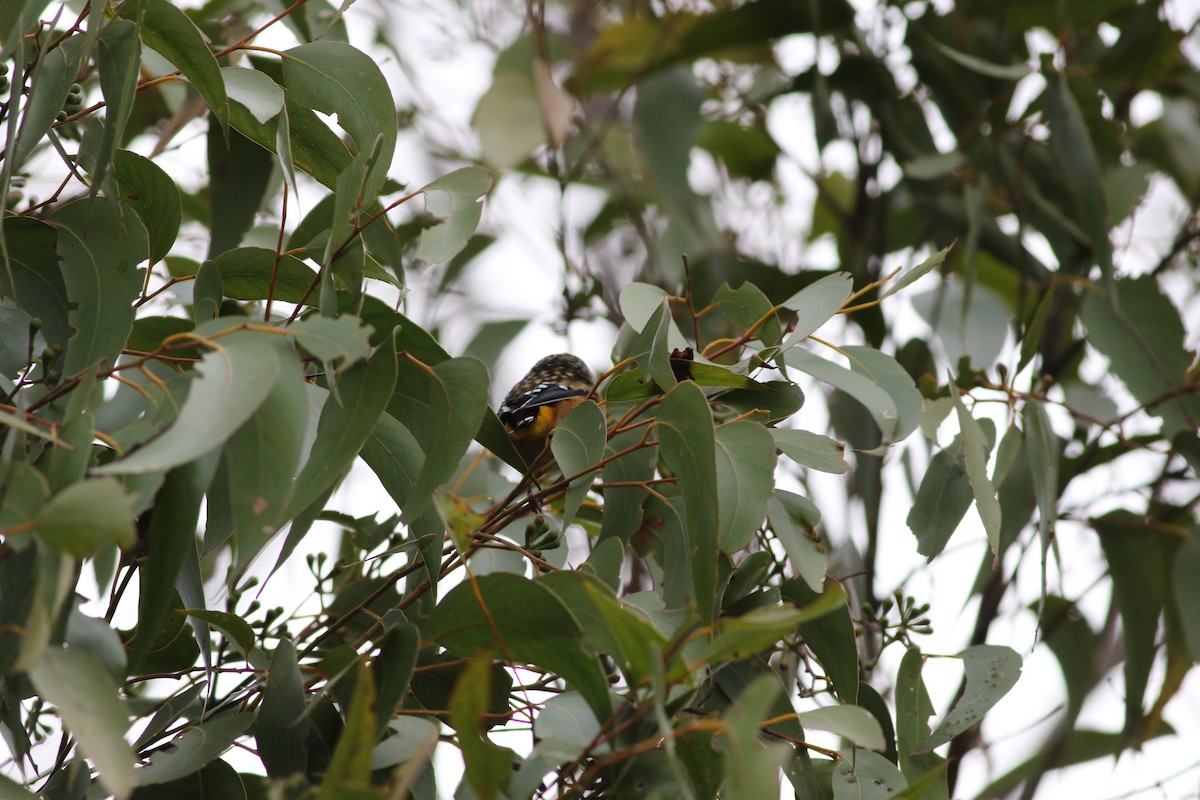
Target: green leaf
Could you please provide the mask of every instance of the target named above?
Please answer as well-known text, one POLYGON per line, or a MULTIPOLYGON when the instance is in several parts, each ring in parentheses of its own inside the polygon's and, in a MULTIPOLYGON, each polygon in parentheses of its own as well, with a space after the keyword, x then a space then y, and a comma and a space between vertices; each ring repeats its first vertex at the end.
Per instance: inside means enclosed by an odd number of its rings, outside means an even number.
POLYGON ((722 618, 715 627, 715 635, 698 657, 699 662, 716 666, 725 662, 743 660, 772 646, 790 634, 796 632, 800 624, 828 612, 826 608, 802 609, 786 606, 763 606, 755 609, 742 616, 722 618))
POLYGON ((633 116, 633 133, 656 187, 661 194, 672 217, 679 220, 692 232, 700 226, 697 199, 689 184, 688 177, 691 149, 696 141, 699 129, 701 106, 704 96, 689 68, 682 66, 653 74, 639 81, 633 116))
POLYGON ((184 74, 205 100, 223 128, 229 128, 229 104, 219 67, 201 32, 184 11, 166 0, 142 0, 137 3, 123 3, 117 10, 118 15, 140 22, 140 33, 144 43, 162 55, 184 74))
POLYGON ((94 163, 86 165, 96 181, 93 185, 93 192, 106 177, 115 151, 123 139, 136 97, 137 80, 141 63, 141 43, 138 24, 116 18, 103 27, 97 40, 96 58, 100 75, 100 86, 106 102, 103 136, 94 163))
POLYGON ((220 72, 228 98, 235 101, 245 108, 259 124, 264 125, 283 112, 285 99, 283 89, 264 73, 254 69, 239 67, 221 67, 220 72))
POLYGON ((759 731, 760 724, 767 717, 780 691, 780 683, 776 675, 762 675, 749 684, 734 701, 725 715, 727 746, 724 760, 725 768, 725 782, 723 796, 735 800, 753 800, 779 796, 779 773, 784 761, 791 752, 791 747, 781 743, 764 746, 759 731))
MULTIPOLYGON (((356 458, 384 410, 395 386, 397 373, 394 346, 389 343, 378 348, 369 361, 359 363, 342 373, 337 384, 337 392, 326 399, 318 424, 316 437, 308 458, 294 484, 284 518, 291 518, 303 511, 342 477, 356 458)), ((247 564, 257 552, 239 551, 239 570, 247 564)), ((291 551, 286 547, 281 559, 291 551)))
POLYGON ((1176 555, 1173 567, 1173 587, 1175 604, 1189 649, 1194 660, 1200 662, 1200 583, 1191 578, 1200 573, 1200 528, 1193 526, 1189 532, 1189 537, 1182 545, 1176 555))
POLYGON ((297 257, 289 255, 278 256, 273 250, 255 247, 242 247, 224 251, 216 257, 215 262, 220 273, 225 296, 240 300, 260 300, 269 297, 291 303, 299 303, 317 279, 317 273, 297 257), (273 295, 271 289, 273 281, 274 285, 273 295))
POLYGON ((128 725, 128 712, 118 693, 118 687, 107 671, 89 654, 48 647, 27 673, 39 695, 57 708, 65 726, 77 740, 84 755, 96 765, 101 785, 109 792, 119 797, 127 797, 135 785, 134 754, 124 738, 128 725))
POLYGON ((120 199, 138 215, 147 231, 149 247, 149 260, 152 265, 164 258, 176 240, 182 217, 182 205, 178 187, 168 174, 150 160, 128 150, 118 150, 114 156, 113 164, 120 199))
POLYGON ((835 800, 849 799, 860 800, 891 800, 909 785, 904 776, 897 767, 881 755, 868 751, 848 749, 841 752, 842 758, 833 769, 833 787, 835 800))
POLYGON ((142 660, 153 646, 167 610, 178 602, 176 586, 190 551, 192 561, 196 559, 196 530, 201 504, 216 468, 217 458, 215 453, 210 456, 176 467, 169 472, 155 499, 146 534, 148 558, 139 571, 138 622, 137 634, 130 649, 130 660, 134 668, 141 666, 142 660))
POLYGON ((300 465, 309 418, 309 408, 303 371, 299 360, 289 351, 280 352, 278 380, 256 411, 227 441, 222 455, 229 474, 231 509, 239 548, 256 553, 286 519, 287 504, 292 488, 292 481, 300 465))
MULTIPOLYGON (((907 518, 906 523, 917 539, 917 551, 928 559, 932 559, 941 552, 967 512, 974 497, 967 474, 966 459, 961 433, 950 445, 935 454, 923 478, 907 518)), ((978 421, 984 434, 986 447, 989 452, 995 439, 995 427, 991 420, 985 418, 978 421)))
POLYGON ((923 405, 922 398, 909 373, 893 358, 874 348, 861 346, 845 346, 840 349, 849 358, 851 370, 868 377, 891 397, 896 409, 895 427, 890 436, 890 441, 895 442, 903 440, 919 426, 923 405))
POLYGON ((169 782, 193 774, 211 763, 232 746, 234 741, 253 723, 257 715, 252 712, 233 712, 218 715, 194 726, 187 727, 181 734, 174 738, 167 749, 157 750, 147 765, 134 772, 135 781, 139 787, 169 782))
MULTIPOLYGON (((594 401, 585 401, 570 412, 555 429, 551 444, 553 456, 565 476, 571 476, 598 463, 604 455, 606 440, 606 427, 604 414, 594 401)), ((596 478, 598 471, 591 471, 570 483, 564 501, 562 523, 564 527, 570 524, 596 478)))
POLYGON ((793 310, 797 313, 797 323, 795 328, 783 342, 782 347, 786 349, 798 344, 831 319, 849 298, 853 289, 853 278, 848 272, 836 272, 820 279, 796 293, 782 303, 783 307, 793 310))
MULTIPOLYGON (((11 414, 6 411, 0 410, 0 425, 9 428, 20 431, 29 435, 49 441, 56 441, 54 434, 41 428, 27 421, 21 417, 11 414)), ((60 442, 59 445, 64 447, 69 446, 64 442, 60 442)))
POLYGON ((183 609, 182 612, 192 618, 203 622, 222 631, 247 659, 253 651, 255 646, 256 636, 249 623, 243 618, 235 614, 205 609, 183 609))
POLYGON ((7 297, 0 297, 0 374, 13 378, 28 364, 31 346, 30 329, 31 315, 23 310, 7 297))
POLYGON ((837 734, 854 745, 872 750, 885 750, 887 745, 880 723, 868 710, 855 705, 839 705, 823 707, 799 714, 799 722, 807 729, 823 730, 837 734))
POLYGON ((565 761, 577 758, 586 751, 599 755, 611 752, 612 747, 601 739, 599 746, 591 748, 601 732, 601 725, 581 695, 575 692, 564 692, 553 697, 545 703, 535 721, 534 730, 540 754, 552 754, 556 758, 565 761))
MULTIPOLYGON (((579 621, 584 641, 593 651, 608 654, 632 683, 648 681, 663 660, 662 654, 667 650, 668 642, 636 609, 616 598, 609 587, 604 586, 595 579, 578 572, 560 571, 541 576, 538 582, 550 588, 579 621)), ((684 664, 676 657, 666 667, 671 673, 682 672, 684 664)))
MULTIPOLYGON (((426 457, 408 503, 402 511, 406 521, 422 513, 432 500, 434 491, 454 475, 470 443, 479 431, 487 405, 488 377, 486 368, 475 359, 457 358, 436 364, 431 375, 419 369, 424 379, 424 409, 426 426, 409 429, 417 433, 426 457)), ((406 376, 414 371, 406 370, 406 376)))
POLYGON ((62 109, 80 68, 80 61, 85 49, 87 37, 83 35, 74 35, 63 40, 60 45, 40 55, 30 82, 31 88, 29 99, 23 111, 13 163, 10 167, 14 172, 23 165, 46 134, 57 115, 62 109))
POLYGON ((1054 535, 1059 488, 1058 467, 1060 455, 1060 446, 1043 403, 1031 400, 1025 404, 1022 410, 1022 417, 1025 424, 1025 439, 1028 449, 1032 480, 1039 513, 1038 528, 1044 554, 1049 547, 1054 535))
POLYGON ((50 499, 34 520, 39 536, 53 548, 80 558, 93 555, 109 541, 127 547, 133 544, 135 536, 131 499, 117 480, 111 477, 81 481, 66 488, 50 499))
POLYGON ((449 260, 466 246, 468 240, 475 232, 482 212, 481 197, 489 191, 492 183, 491 172, 481 167, 464 167, 437 179, 419 190, 424 194, 427 212, 440 220, 435 225, 422 231, 415 257, 428 264, 438 264, 449 260))
POLYGON ((807 583, 792 579, 780 584, 781 596, 813 613, 813 618, 804 620, 800 625, 800 632, 805 644, 816 657, 843 704, 856 704, 859 700, 860 685, 859 680, 860 668, 855 623, 851 618, 847 594, 839 583, 830 581, 824 592, 818 595, 807 583))
POLYGON ((824 584, 828 563, 828 551, 817 535, 815 528, 820 519, 820 513, 812 503, 805 498, 777 487, 768 503, 767 512, 771 529, 780 542, 799 575, 814 592, 821 591, 824 584))
POLYGON ((962 693, 946 716, 919 747, 918 752, 926 753, 949 741, 972 726, 978 724, 986 713, 1015 685, 1021 674, 1021 657, 1009 647, 994 645, 977 645, 961 651, 957 657, 963 659, 965 671, 965 686, 962 693))
POLYGON ((820 471, 841 474, 849 470, 849 466, 844 457, 845 445, 826 436, 807 431, 782 428, 772 428, 770 432, 774 436, 775 445, 782 453, 799 464, 820 471))
POLYGON ((43 325, 40 332, 48 344, 55 344, 65 348, 72 333, 68 318, 70 303, 56 248, 57 237, 56 228, 41 221, 25 217, 8 217, 3 220, 3 241, 7 250, 7 262, 0 265, 0 289, 32 317, 41 318, 43 325))
POLYGON ((317 794, 318 800, 340 800, 353 792, 367 792, 371 785, 371 756, 376 737, 376 689, 372 673, 360 658, 354 677, 354 689, 343 729, 338 737, 337 744, 317 794))
POLYGON ((509 573, 495 573, 464 582, 449 592, 436 607, 422 628, 422 637, 440 644, 460 655, 477 652, 483 648, 500 648, 515 662, 533 664, 561 675, 571 687, 582 694, 598 717, 607 718, 610 712, 608 688, 597 658, 587 653, 581 646, 582 633, 578 621, 551 590, 537 581, 531 581, 509 573))
POLYGON ((269 154, 253 140, 238 130, 231 131, 210 121, 206 138, 206 149, 210 179, 208 197, 211 236, 207 253, 207 259, 213 259, 240 245, 254 223, 256 215, 264 203, 271 179, 273 164, 269 154))
POLYGON ((511 765, 515 756, 511 750, 494 745, 483 733, 482 716, 489 711, 489 697, 491 685, 491 659, 484 653, 471 659, 456 683, 450 702, 450 722, 459 735, 459 746, 462 752, 467 779, 480 800, 493 800, 507 783, 512 772, 511 765))
POLYGON ((659 408, 655 428, 659 437, 662 460, 674 475, 683 497, 686 510, 687 545, 692 573, 694 598, 702 620, 712 620, 717 610, 716 584, 719 520, 716 465, 716 439, 710 410, 702 391, 692 383, 686 382, 677 385, 666 395, 659 408))
POLYGON ((724 552, 733 552, 747 546, 765 518, 767 502, 772 493, 775 464, 775 443, 767 429, 753 422, 740 420, 727 423, 717 428, 715 438, 715 458, 718 498, 719 524, 718 545, 724 552))
POLYGON ((5 776, 0 776, 0 797, 3 800, 38 800, 38 796, 27 790, 20 784, 5 776))
POLYGON ((193 301, 192 315, 197 326, 203 326, 215 319, 219 314, 224 298, 220 273, 212 260, 206 260, 200 266, 196 273, 192 288, 193 301))
POLYGON ((336 317, 310 316, 291 325, 288 330, 305 350, 324 362, 331 362, 340 359, 342 369, 366 357, 371 351, 369 340, 372 330, 369 326, 364 326, 359 318, 349 315, 336 317))
MULTIPOLYGON (((620 486, 611 486, 604 490, 605 508, 602 516, 599 543, 603 544, 611 538, 625 543, 642 522, 642 504, 649 492, 643 487, 635 484, 653 479, 657 450, 653 447, 643 447, 607 462, 601 474, 601 482, 628 484, 620 486)), ((642 432, 637 429, 615 434, 609 439, 605 452, 605 457, 611 457, 636 445, 640 442, 642 432)))
POLYGON ((142 288, 142 273, 136 266, 146 259, 149 251, 146 231, 139 218, 127 209, 102 198, 94 200, 81 200, 59 207, 48 220, 58 230, 57 247, 66 294, 73 306, 69 314, 70 325, 76 332, 68 345, 63 373, 69 375, 83 370, 100 360, 111 366, 122 349, 131 330, 134 316, 133 302, 142 288))
POLYGON ((379 141, 379 155, 364 184, 362 192, 363 206, 372 203, 383 185, 394 154, 397 135, 397 121, 391 90, 373 58, 343 42, 318 40, 283 52, 283 81, 290 98, 303 106, 337 116, 339 126, 351 136, 359 153, 371 152, 379 141))
POLYGON ((1115 284, 1120 311, 1115 310, 1104 295, 1094 288, 1085 291, 1080 315, 1087 329, 1086 342, 1110 360, 1111 369, 1135 398, 1152 414, 1162 419, 1164 433, 1170 437, 1182 431, 1194 432, 1200 424, 1200 394, 1186 390, 1190 380, 1188 372, 1194 355, 1185 348, 1186 330, 1178 311, 1151 274, 1122 280, 1115 284))
MULTIPOLYGON (((291 162, 332 190, 336 185, 337 177, 351 161, 351 155, 337 135, 308 107, 304 105, 290 91, 284 95, 286 113, 261 121, 255 116, 264 112, 257 102, 253 112, 239 101, 241 94, 231 93, 231 124, 235 130, 264 149, 283 157, 290 153, 291 162), (286 143, 286 148, 281 148, 281 142, 286 143)), ((255 78, 252 85, 259 88, 263 83, 255 78)), ((253 97, 261 101, 262 92, 257 92, 253 97)))
POLYGON ((1150 672, 1158 652, 1157 635, 1160 617, 1166 604, 1170 570, 1169 549, 1175 545, 1175 537, 1163 532, 1140 516, 1128 511, 1113 511, 1090 522, 1098 534, 1113 583, 1113 596, 1120 615, 1126 657, 1124 666, 1125 732, 1131 733, 1144 716, 1143 701, 1150 672))
POLYGON ((1001 513, 995 489, 986 469, 987 461, 991 445, 979 421, 975 420, 967 410, 956 390, 952 387, 951 395, 954 400, 962 438, 967 476, 970 483, 980 517, 985 529, 992 554, 997 559, 999 554, 1001 513))
MULTIPOLYGON (((0 486, 6 487, 3 497, 4 502, 0 504, 0 527, 9 527, 32 519, 36 516, 51 493, 49 485, 44 475, 31 465, 23 462, 0 463, 0 486)), ((4 424, 4 416, 0 416, 0 424, 4 424)))
POLYGON ((792 349, 787 353, 786 358, 788 364, 845 392, 863 405, 871 415, 887 442, 895 441, 900 415, 895 399, 872 377, 846 368, 804 350, 792 349))
POLYGON ((209 353, 196 368, 198 377, 193 383, 176 420, 163 434, 126 456, 94 470, 98 474, 139 474, 162 471, 194 460, 220 447, 254 414, 270 394, 282 371, 280 352, 273 345, 250 338, 228 338, 211 340, 217 349, 209 353))
POLYGON ((377 689, 376 740, 386 730, 397 708, 407 695, 416 664, 420 642, 420 632, 414 624, 399 625, 387 634, 380 646, 379 652, 372 662, 372 668, 377 689))
POLYGON ((1051 134, 1049 144, 1065 179, 1065 187, 1074 201, 1075 217, 1088 238, 1095 259, 1112 297, 1114 293, 1113 253, 1109 237, 1110 217, 1099 163, 1093 141, 1079 105, 1069 85, 1066 73, 1061 71, 1047 71, 1044 106, 1051 134))
MULTIPOLYGON (((917 780, 921 775, 945 765, 945 759, 920 747, 928 739, 930 731, 928 720, 935 712, 921 675, 925 658, 917 647, 909 647, 905 653, 898 671, 896 690, 897 750, 900 768, 909 780, 917 780)), ((932 796, 930 800, 948 800, 948 792, 944 787, 940 793, 932 796)))
POLYGON ((756 286, 747 282, 732 290, 727 283, 722 284, 714 295, 713 304, 719 307, 725 316, 744 329, 748 329, 762 318, 767 317, 767 321, 755 330, 755 336, 768 346, 777 345, 782 335, 782 328, 777 314, 774 313, 774 306, 763 292, 756 286))
POLYGON ((269 777, 282 778, 306 771, 308 758, 304 742, 310 732, 311 724, 306 712, 303 682, 291 641, 284 638, 275 650, 259 710, 255 734, 260 759, 269 777))

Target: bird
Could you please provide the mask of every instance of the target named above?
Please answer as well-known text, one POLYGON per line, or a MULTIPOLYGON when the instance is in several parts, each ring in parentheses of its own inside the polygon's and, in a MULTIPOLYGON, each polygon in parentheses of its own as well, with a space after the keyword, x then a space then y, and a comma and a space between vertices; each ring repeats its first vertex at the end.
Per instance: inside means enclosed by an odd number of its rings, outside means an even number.
POLYGON ((501 404, 497 412, 517 450, 531 469, 538 465, 542 454, 546 452, 550 437, 561 420, 574 408, 583 402, 592 389, 594 381, 591 371, 581 359, 569 353, 560 353, 547 356, 536 362, 527 374, 514 385, 501 404))

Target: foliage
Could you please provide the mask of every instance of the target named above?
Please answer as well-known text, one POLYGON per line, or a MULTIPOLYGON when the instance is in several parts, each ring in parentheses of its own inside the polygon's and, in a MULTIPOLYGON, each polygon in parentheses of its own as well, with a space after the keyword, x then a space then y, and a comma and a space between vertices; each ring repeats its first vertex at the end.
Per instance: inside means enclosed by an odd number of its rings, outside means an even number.
POLYGON ((393 179, 420 172, 398 155, 430 108, 395 109, 394 87, 330 3, 211 2, 185 12, 166 0, 84 4, 77 18, 43 0, 19 0, 0 9, 4 72, 0 324, 0 723, 12 755, 0 783, 3 797, 437 797, 459 778, 433 769, 435 747, 457 748, 465 768, 458 796, 776 797, 783 779, 798 798, 961 797, 960 767, 988 747, 985 716, 1019 680, 1023 659, 991 634, 998 621, 1036 614, 1036 647, 1057 659, 1067 690, 1033 757, 971 790, 981 797, 1033 796, 1044 774, 1173 735, 1167 717, 1200 652, 1197 368, 1177 301, 1193 306, 1200 195, 1200 84, 1161 2, 891 4, 857 16, 848 2, 537 5, 498 34, 495 72, 472 117, 482 151, 463 154, 430 135, 445 174, 415 190, 393 179), (499 229, 477 234, 484 199, 507 183, 599 198, 594 215, 557 233, 562 250, 560 322, 608 319, 616 332, 611 367, 553 439, 557 468, 532 480, 487 402, 503 325, 481 324, 474 356, 451 357, 435 299, 463 291, 499 229), (951 656, 923 652, 933 601, 916 578, 946 558, 951 537, 980 556, 969 635, 951 656), (1183 210, 1151 264, 1126 242, 1152 184, 1183 210), (398 513, 346 510, 335 491, 356 463, 372 472, 398 513), (1082 709, 1120 672, 1124 723, 1102 731, 1079 725, 1082 709), (1086 586, 1068 582, 1064 537, 1091 541, 1101 576, 1086 586), (801 103, 818 146, 806 170, 797 141, 809 135, 770 122, 801 103), (904 581, 883 561, 899 540, 929 561, 904 581), (924 668, 950 658, 962 664, 957 692, 927 685, 924 668), (795 226, 796 178, 816 192, 807 237, 795 226), (837 268, 797 268, 798 254, 825 250, 837 268), (808 68, 787 68, 786 47, 812 50, 808 68), (1121 646, 1102 629, 1109 591, 1121 646), (204 177, 181 169, 204 141, 204 177), (331 557, 312 543, 331 527, 339 532, 331 557), (911 306, 929 329, 898 323, 911 306))

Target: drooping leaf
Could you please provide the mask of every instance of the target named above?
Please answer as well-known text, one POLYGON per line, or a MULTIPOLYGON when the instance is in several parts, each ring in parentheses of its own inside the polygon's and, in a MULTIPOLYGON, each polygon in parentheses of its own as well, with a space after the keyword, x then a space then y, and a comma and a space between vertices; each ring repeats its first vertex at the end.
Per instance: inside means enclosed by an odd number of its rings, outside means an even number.
POLYGON ((283 639, 275 650, 258 714, 255 732, 260 758, 269 776, 283 778, 298 772, 304 772, 307 766, 307 753, 304 743, 309 733, 311 723, 306 714, 303 683, 294 648, 289 640, 283 639))
POLYGON ((171 469, 156 496, 146 532, 148 559, 139 571, 138 624, 137 633, 130 648, 130 661, 136 667, 141 665, 142 660, 154 645, 154 638, 161 626, 168 609, 176 600, 176 586, 182 568, 190 553, 192 561, 196 559, 196 531, 201 505, 217 465, 217 453, 207 456, 171 469))
POLYGON ((141 43, 138 24, 116 18, 103 27, 97 40, 96 59, 100 75, 100 86, 106 102, 106 113, 102 137, 93 162, 86 165, 97 181, 96 186, 106 177, 114 155, 124 137, 124 133, 132 112, 141 60, 141 43))
POLYGON ((1195 431, 1200 423, 1200 395, 1184 389, 1193 355, 1184 347, 1186 330, 1176 307, 1164 293, 1152 275, 1122 279, 1115 284, 1120 310, 1114 310, 1105 296, 1095 289, 1086 290, 1080 316, 1087 328, 1087 342, 1110 360, 1112 370, 1138 402, 1148 406, 1147 412, 1162 418, 1165 433, 1170 436, 1181 431, 1195 431))
POLYGON ((805 644, 817 658, 837 693, 839 700, 845 704, 856 704, 859 700, 859 659, 854 623, 851 618, 846 591, 835 581, 829 581, 824 591, 819 595, 808 583, 793 579, 784 582, 780 587, 782 597, 814 613, 812 618, 803 620, 799 628, 805 644))
POLYGON ((376 737, 376 688, 372 673, 360 659, 354 674, 354 689, 345 722, 317 795, 318 800, 341 800, 347 793, 368 791, 371 784, 371 764, 372 750, 376 737))
POLYGON ((718 542, 720 549, 727 552, 733 552, 746 546, 765 518, 767 502, 772 492, 775 463, 775 443, 767 429, 753 422, 742 420, 728 423, 717 428, 715 439, 715 457, 718 498, 719 525, 718 542))
MULTIPOLYGON (((965 515, 974 497, 967 473, 964 444, 961 433, 950 445, 935 454, 922 480, 905 522, 917 539, 919 553, 930 560, 941 552, 965 515)), ((995 438, 994 422, 986 418, 977 420, 984 435, 985 445, 989 453, 995 438)))
POLYGON ((477 796, 484 800, 491 800, 499 795, 502 788, 508 781, 514 756, 511 750, 497 746, 488 739, 482 729, 481 719, 488 710, 491 681, 491 661, 486 651, 470 660, 459 678, 450 701, 450 720, 459 735, 459 744, 463 754, 467 779, 477 796))
POLYGON ((725 717, 727 729, 728 749, 725 759, 725 796, 739 800, 748 800, 778 796, 780 768, 791 749, 779 742, 765 746, 759 732, 760 723, 767 717, 780 690, 780 683, 775 675, 764 675, 750 683, 737 698, 725 717))
POLYGON ((892 441, 897 432, 900 415, 896 401, 873 377, 846 368, 804 350, 794 348, 787 353, 786 358, 788 364, 843 391, 858 401, 870 412, 886 441, 892 441))
POLYGON ((1142 517, 1128 511, 1114 511, 1091 521, 1098 534, 1113 581, 1114 600, 1120 613, 1126 657, 1124 666, 1125 688, 1125 730, 1132 733, 1145 714, 1143 701, 1151 669, 1157 654, 1157 633, 1160 617, 1167 600, 1169 552, 1177 544, 1175 538, 1146 523, 1142 517))
POLYGON ((1090 243, 1092 252, 1111 296, 1114 288, 1113 257, 1109 235, 1110 217, 1093 137, 1089 132, 1078 102, 1072 92, 1065 71, 1053 71, 1046 75, 1045 106, 1047 118, 1051 133, 1050 145, 1064 174, 1066 187, 1074 200, 1074 212, 1090 243))
POLYGON ((27 674, 40 695, 57 707, 64 724, 77 740, 83 753, 96 764, 101 784, 114 795, 120 798, 127 797, 135 784, 134 755, 124 736, 128 726, 128 711, 118 692, 118 687, 107 671, 91 655, 58 648, 47 648, 27 674))
POLYGON ((983 427, 968 411, 956 391, 952 389, 951 395, 954 401, 961 432, 966 473, 972 489, 978 512, 985 529, 993 556, 998 557, 1000 541, 1001 512, 994 485, 987 473, 986 466, 991 447, 983 427))
POLYGON ((659 408, 656 426, 663 461, 675 476, 683 497, 686 510, 687 545, 692 572, 694 597, 702 619, 711 619, 716 611, 716 570, 719 530, 719 510, 715 458, 716 438, 710 410, 701 390, 693 384, 686 382, 677 385, 667 394, 659 408))

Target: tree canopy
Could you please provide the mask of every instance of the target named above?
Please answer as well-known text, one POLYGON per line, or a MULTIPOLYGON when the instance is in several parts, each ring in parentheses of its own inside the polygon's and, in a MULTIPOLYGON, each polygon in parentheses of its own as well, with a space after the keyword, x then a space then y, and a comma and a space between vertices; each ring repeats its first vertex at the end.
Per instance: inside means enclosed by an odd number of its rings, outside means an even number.
POLYGON ((1071 767, 1095 761, 1125 786, 1183 797, 1200 775, 1183 706, 1200 656, 1200 372, 1196 364, 1200 215, 1200 88, 1185 10, 1163 0, 899 2, 571 2, 412 4, 255 0, 6 1, 0 17, 0 661, 0 798, 480 797, 979 798, 1054 796, 1071 767), (514 353, 582 347, 605 355, 594 391, 556 429, 550 470, 530 472, 493 409, 514 353), (410 47, 413 27, 492 67, 468 121, 429 80, 440 64, 410 47), (512 295, 551 299, 533 321, 504 306, 512 295), (538 263, 513 263, 522 226, 533 226, 538 263), (1143 769, 1128 754, 1145 750, 1177 764, 1169 775, 1143 769))

